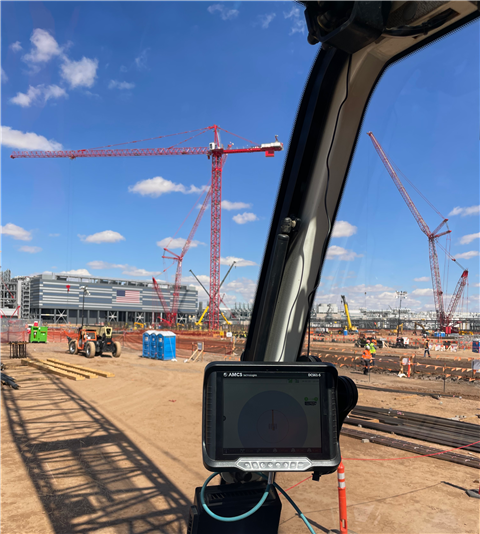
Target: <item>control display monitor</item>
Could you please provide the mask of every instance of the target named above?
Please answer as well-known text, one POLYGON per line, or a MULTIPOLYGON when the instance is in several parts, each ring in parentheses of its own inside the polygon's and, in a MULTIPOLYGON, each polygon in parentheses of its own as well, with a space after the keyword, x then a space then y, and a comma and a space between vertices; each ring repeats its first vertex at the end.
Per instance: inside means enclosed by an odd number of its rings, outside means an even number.
POLYGON ((338 442, 337 371, 333 365, 319 362, 278 363, 252 362, 212 362, 205 369, 203 399, 203 457, 205 466, 212 470, 231 469, 252 470, 280 470, 284 471, 313 469, 327 473, 336 468, 340 460, 340 452, 338 442))
POLYGON ((321 430, 319 378, 297 377, 293 375, 284 377, 280 376, 268 378, 260 376, 254 378, 240 377, 225 378, 223 382, 223 454, 261 453, 321 453, 321 430))

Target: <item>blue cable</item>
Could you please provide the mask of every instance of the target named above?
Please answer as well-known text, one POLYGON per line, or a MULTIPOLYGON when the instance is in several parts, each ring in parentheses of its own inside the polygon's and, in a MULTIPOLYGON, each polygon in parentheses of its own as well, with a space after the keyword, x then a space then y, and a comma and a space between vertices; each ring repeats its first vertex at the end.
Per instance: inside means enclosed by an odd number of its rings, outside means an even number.
POLYGON ((225 522, 233 522, 241 520, 250 516, 256 512, 263 505, 267 498, 270 490, 270 483, 266 488, 265 492, 259 502, 249 511, 237 516, 231 517, 223 517, 216 514, 209 509, 205 502, 204 495, 205 490, 208 483, 216 476, 221 473, 216 472, 209 476, 203 485, 200 494, 200 501, 203 507, 209 516, 217 520, 225 522))
MULTIPOLYGON (((219 472, 215 472, 204 482, 200 494, 200 501, 207 514, 217 520, 225 522, 233 522, 241 520, 254 514, 264 503, 268 496, 270 488, 270 484, 267 485, 265 492, 256 506, 249 511, 237 516, 231 517, 223 517, 216 514, 209 509, 205 502, 204 495, 205 490, 209 482, 216 476, 220 474, 219 472)), ((303 521, 309 530, 311 534, 316 534, 307 519, 295 503, 279 485, 273 482, 273 486, 284 495, 284 496, 289 502, 303 521)), ((268 480, 268 477, 262 473, 255 473, 258 475, 268 480)))
MULTIPOLYGON (((289 502, 295 510, 299 516, 304 522, 307 527, 311 533, 312 534, 316 534, 307 519, 298 507, 294 502, 287 494, 277 483, 273 482, 273 486, 279 491, 283 494, 283 495, 289 502)), ((262 473, 256 473, 259 475, 264 478, 268 477, 262 473)))

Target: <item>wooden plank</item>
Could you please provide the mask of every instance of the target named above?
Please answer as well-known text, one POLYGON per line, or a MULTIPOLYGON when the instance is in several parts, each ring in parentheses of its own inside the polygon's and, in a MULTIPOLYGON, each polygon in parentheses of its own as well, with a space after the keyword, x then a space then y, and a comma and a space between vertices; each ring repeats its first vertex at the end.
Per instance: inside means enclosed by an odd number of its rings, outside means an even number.
POLYGON ((97 374, 98 375, 107 378, 111 377, 115 377, 115 374, 110 372, 102 371, 74 364, 67 363, 57 359, 47 358, 47 361, 50 362, 58 363, 69 367, 73 369, 77 369, 97 374))
POLYGON ((55 368, 33 360, 27 360, 25 364, 26 365, 36 368, 42 371, 51 373, 61 377, 66 378, 73 380, 85 380, 85 377, 55 368))
POLYGON ((68 365, 64 364, 61 362, 50 362, 46 360, 39 360, 46 365, 60 369, 69 372, 73 372, 79 375, 89 379, 98 378, 98 375, 97 375, 93 373, 82 370, 76 369, 73 371, 68 365))
POLYGON ((193 359, 197 354, 198 353, 198 349, 196 349, 190 357, 186 360, 185 361, 184 363, 188 363, 196 360, 194 359, 193 359))

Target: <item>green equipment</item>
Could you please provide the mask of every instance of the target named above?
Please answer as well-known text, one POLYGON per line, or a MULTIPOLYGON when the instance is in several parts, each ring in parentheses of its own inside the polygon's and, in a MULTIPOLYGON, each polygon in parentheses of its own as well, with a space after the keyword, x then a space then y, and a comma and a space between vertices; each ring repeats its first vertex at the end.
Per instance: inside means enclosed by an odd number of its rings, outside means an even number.
POLYGON ((31 326, 29 342, 32 343, 47 343, 48 327, 31 326))

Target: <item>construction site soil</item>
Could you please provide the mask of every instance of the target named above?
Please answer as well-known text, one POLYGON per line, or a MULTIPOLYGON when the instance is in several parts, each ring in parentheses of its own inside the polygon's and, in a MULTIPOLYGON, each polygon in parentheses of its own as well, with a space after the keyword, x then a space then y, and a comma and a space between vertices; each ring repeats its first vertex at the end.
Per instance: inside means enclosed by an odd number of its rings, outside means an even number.
MULTIPOLYGON (((203 467, 201 456, 201 397, 203 370, 207 362, 220 357, 206 354, 203 362, 183 363, 192 353, 186 349, 178 350, 177 361, 161 361, 142 358, 139 351, 126 348, 118 360, 107 356, 90 359, 66 353, 66 344, 51 343, 28 347, 30 358, 52 358, 114 373, 115 377, 71 381, 22 365, 20 360, 3 359, 7 373, 16 379, 21 389, 15 390, 2 386, 2 452, 1 529, 4 534, 64 534, 97 532, 102 534, 185 533, 195 488, 202 485, 209 473, 203 467)), ((342 435, 340 441, 345 466, 349 529, 359 533, 436 533, 455 534, 479 532, 479 501, 466 495, 465 489, 478 489, 479 471, 470 467, 419 456, 342 435)), ((474 382, 448 382, 443 396, 443 382, 401 378, 385 374, 362 375, 359 371, 342 367, 340 372, 353 378, 359 386, 397 389, 405 393, 359 388, 359 405, 408 411, 447 418, 457 416, 470 423, 479 424, 478 384, 474 382)), ((318 483, 307 478, 308 474, 281 474, 276 481, 289 493, 318 533, 338 528, 337 478, 335 474, 322 477, 318 483)), ((283 496, 279 534, 303 533, 308 530, 283 496)))

